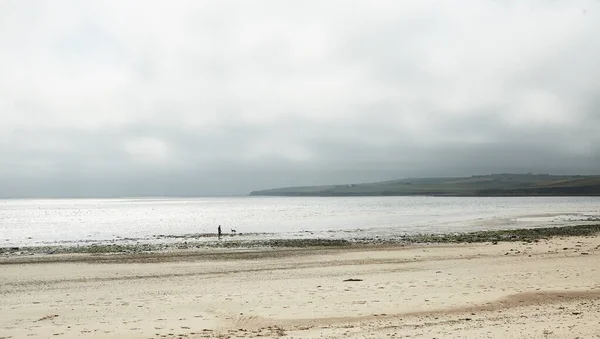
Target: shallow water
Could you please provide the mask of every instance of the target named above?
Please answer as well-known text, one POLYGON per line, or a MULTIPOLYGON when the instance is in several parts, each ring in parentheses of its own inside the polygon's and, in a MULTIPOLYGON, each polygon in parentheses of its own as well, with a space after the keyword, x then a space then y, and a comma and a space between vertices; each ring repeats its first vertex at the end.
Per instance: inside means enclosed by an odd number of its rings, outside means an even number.
POLYGON ((38 200, 28 199, 0 200, 0 247, 27 246, 63 243, 70 244, 83 242, 136 241, 148 242, 163 241, 181 241, 185 238, 168 237, 190 234, 215 233, 218 225, 222 225, 224 234, 235 228, 239 237, 263 237, 278 238, 317 237, 338 238, 384 236, 403 234, 460 232, 477 230, 556 226, 585 223, 600 217, 600 197, 418 197, 335 197, 313 198, 251 197, 172 199, 60 199, 38 200), (257 235, 243 235, 249 233, 269 233, 257 235))

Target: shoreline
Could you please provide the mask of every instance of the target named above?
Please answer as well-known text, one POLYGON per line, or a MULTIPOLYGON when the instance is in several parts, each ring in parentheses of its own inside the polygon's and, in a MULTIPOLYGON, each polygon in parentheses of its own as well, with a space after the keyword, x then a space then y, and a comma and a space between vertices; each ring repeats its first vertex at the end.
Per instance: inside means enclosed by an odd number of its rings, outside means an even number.
MULTIPOLYGON (((224 235, 229 240, 199 241, 190 241, 166 243, 108 244, 31 246, 19 247, 0 247, 0 264, 13 257, 46 256, 73 254, 86 255, 117 254, 128 255, 151 254, 155 255, 194 252, 203 253, 218 252, 223 253, 239 251, 252 251, 272 249, 302 249, 371 248, 404 247, 414 245, 433 245, 456 244, 514 242, 524 242, 529 243, 556 237, 593 236, 600 233, 600 224, 584 224, 580 225, 504 230, 494 230, 458 233, 403 235, 388 237, 376 237, 345 239, 310 238, 294 239, 265 239, 237 240, 231 235, 224 235)), ((184 236, 172 236, 176 238, 190 239, 184 236)), ((200 234, 200 238, 206 238, 206 234, 200 234)))

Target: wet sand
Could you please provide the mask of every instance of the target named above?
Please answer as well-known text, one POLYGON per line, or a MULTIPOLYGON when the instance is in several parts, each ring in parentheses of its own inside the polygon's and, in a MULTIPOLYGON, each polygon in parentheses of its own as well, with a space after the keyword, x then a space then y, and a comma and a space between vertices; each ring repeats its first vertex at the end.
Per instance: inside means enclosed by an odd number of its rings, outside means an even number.
POLYGON ((144 254, 80 254, 0 257, 0 338, 244 338, 267 337, 306 338, 392 338, 415 337, 438 338, 600 338, 600 236, 555 238, 538 242, 488 243, 455 245, 369 246, 317 249, 202 250, 144 254))

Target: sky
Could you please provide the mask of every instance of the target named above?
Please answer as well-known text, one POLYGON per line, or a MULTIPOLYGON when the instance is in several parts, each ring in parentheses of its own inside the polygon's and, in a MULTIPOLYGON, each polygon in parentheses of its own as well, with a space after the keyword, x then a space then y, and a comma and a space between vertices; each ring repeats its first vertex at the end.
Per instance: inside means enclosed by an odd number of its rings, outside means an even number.
POLYGON ((544 1, 459 0, 455 1, 395 0, 210 1, 190 0, 160 1, 4 0, 0 2, 0 197, 74 197, 185 196, 246 194, 253 190, 286 186, 357 183, 415 177, 510 173, 600 174, 600 0, 544 1))

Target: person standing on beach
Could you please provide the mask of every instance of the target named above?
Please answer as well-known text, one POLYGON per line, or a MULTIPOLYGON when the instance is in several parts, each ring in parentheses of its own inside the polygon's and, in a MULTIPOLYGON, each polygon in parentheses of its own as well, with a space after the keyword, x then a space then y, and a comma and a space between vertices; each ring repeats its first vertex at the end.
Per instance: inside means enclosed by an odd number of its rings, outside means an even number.
POLYGON ((218 228, 218 238, 220 239, 222 234, 221 225, 219 225, 218 228))

